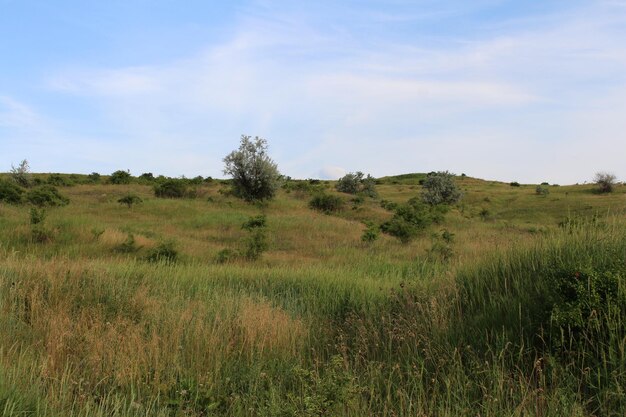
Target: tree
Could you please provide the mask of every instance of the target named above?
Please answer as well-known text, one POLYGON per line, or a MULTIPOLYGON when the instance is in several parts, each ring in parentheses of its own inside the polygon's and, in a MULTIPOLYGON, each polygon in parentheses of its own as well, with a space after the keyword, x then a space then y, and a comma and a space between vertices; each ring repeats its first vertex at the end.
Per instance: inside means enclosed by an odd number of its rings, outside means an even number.
POLYGON ((267 154, 267 141, 257 136, 252 140, 250 136, 242 135, 240 145, 238 150, 232 152, 224 158, 225 167, 223 173, 232 176, 233 190, 235 195, 247 201, 266 200, 273 198, 279 186, 279 179, 280 175, 277 166, 267 154))
POLYGON ((131 180, 131 175, 129 171, 117 170, 110 175, 109 182, 112 184, 130 184, 131 180))
POLYGON ((12 165, 10 173, 12 179, 19 185, 23 187, 30 187, 30 168, 27 160, 25 159, 16 167, 12 165))
POLYGON ((461 199, 462 194, 454 180, 454 175, 446 171, 442 172, 430 173, 426 178, 423 183, 424 190, 422 194, 423 201, 431 205, 444 204, 451 204, 455 203, 461 199))
POLYGON ((594 181, 598 187, 598 192, 603 193, 608 193, 612 192, 616 183, 616 176, 612 174, 604 172, 597 172, 594 177, 594 181))

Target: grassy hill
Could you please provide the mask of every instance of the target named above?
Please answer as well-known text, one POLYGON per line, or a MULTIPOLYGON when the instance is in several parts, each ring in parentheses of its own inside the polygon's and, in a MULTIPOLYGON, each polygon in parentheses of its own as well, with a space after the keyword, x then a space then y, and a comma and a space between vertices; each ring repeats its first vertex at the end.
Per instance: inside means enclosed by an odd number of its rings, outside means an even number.
MULTIPOLYGON (((0 416, 384 416, 623 415, 626 408, 625 276, 626 270, 626 186, 620 186, 611 194, 596 194, 593 185, 547 186, 549 194, 537 195, 535 185, 516 186, 462 176, 455 178, 464 195, 439 224, 433 224, 408 244, 384 233, 371 243, 361 240, 365 230, 392 218, 387 202, 400 204, 420 195, 424 173, 378 179, 378 198, 360 198, 335 192, 333 182, 290 181, 268 204, 248 204, 228 194, 228 182, 216 180, 194 184, 195 198, 171 199, 155 198, 151 181, 134 179, 131 184, 88 183, 86 176, 60 175, 58 190, 71 201, 67 206, 46 208, 43 222, 33 225, 30 205, 0 204, 0 416), (267 249, 256 261, 239 255, 252 245, 253 234, 241 225, 260 214, 265 215, 267 249), (312 195, 321 191, 344 198, 344 210, 329 215, 308 208, 312 195), (164 248, 176 251, 176 262, 150 262, 151 256, 164 248), (117 202, 130 193, 144 201, 129 207, 117 202)), ((39 182, 48 181, 48 175, 38 174, 39 182)))

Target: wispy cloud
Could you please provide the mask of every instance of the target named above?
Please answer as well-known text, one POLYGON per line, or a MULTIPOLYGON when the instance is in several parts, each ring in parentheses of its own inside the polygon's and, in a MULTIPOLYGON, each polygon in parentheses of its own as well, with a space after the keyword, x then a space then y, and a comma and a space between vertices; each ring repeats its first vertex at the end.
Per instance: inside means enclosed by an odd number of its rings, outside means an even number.
MULTIPOLYGON (((127 150, 120 163, 132 164, 131 156, 150 159, 155 171, 220 175, 222 157, 235 146, 241 132, 269 137, 272 152, 287 175, 306 177, 361 169, 379 175, 413 171, 450 169, 488 177, 519 180, 573 182, 591 175, 570 163, 576 152, 595 157, 588 161, 589 171, 608 168, 626 177, 616 158, 584 151, 588 143, 610 146, 624 155, 626 148, 622 139, 626 78, 626 12, 622 1, 603 1, 520 21, 491 23, 492 29, 479 36, 465 37, 455 34, 424 35, 417 33, 386 37, 383 30, 373 34, 363 28, 422 21, 432 23, 450 16, 461 17, 498 2, 488 0, 473 6, 457 1, 421 12, 410 2, 398 2, 387 10, 375 2, 352 17, 347 9, 326 18, 329 9, 343 7, 324 2, 298 7, 273 2, 259 2, 247 8, 228 39, 210 45, 190 57, 157 65, 86 67, 57 72, 48 78, 47 87, 55 94, 75 97, 98 106, 100 121, 120 133, 117 140, 124 141, 127 150), (349 17, 357 22, 351 27, 349 17)), ((27 117, 15 109, 0 113, 0 124, 27 117)))

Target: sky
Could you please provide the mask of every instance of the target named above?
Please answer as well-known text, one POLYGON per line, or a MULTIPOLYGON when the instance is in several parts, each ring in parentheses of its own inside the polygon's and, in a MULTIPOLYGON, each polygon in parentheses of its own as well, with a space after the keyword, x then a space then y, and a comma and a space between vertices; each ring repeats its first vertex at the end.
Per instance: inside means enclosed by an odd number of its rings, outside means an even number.
POLYGON ((238 147, 242 134, 266 138, 270 154, 283 174, 293 177, 334 179, 347 172, 362 171, 377 177, 414 172, 447 171, 490 180, 571 184, 591 180, 597 171, 607 171, 626 181, 626 0, 328 0, 306 1, 267 0, 229 1, 189 0, 0 0, 0 172, 27 158, 33 172, 110 173, 118 169, 167 175, 223 177, 223 157, 238 147))

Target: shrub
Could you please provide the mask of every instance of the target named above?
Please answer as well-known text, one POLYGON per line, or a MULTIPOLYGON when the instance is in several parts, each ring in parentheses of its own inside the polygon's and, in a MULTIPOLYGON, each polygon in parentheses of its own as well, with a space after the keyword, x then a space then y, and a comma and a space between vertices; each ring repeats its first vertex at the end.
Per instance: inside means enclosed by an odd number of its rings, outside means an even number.
POLYGON ((519 182, 515 181, 511 182, 509 185, 512 187, 519 187, 521 186, 519 182))
POLYGON ((250 136, 242 135, 240 145, 238 150, 232 152, 224 158, 225 167, 223 173, 232 176, 232 181, 233 191, 236 196, 247 201, 268 200, 273 198, 279 186, 279 172, 277 166, 267 154, 267 140, 257 137, 253 141, 250 136))
POLYGON ((381 200, 380 202, 380 206, 386 210, 390 211, 394 211, 398 208, 399 204, 388 200, 381 200))
POLYGON ((432 206, 424 203, 417 198, 413 198, 406 203, 398 206, 396 210, 393 218, 381 225, 381 230, 386 233, 398 238, 404 243, 407 243, 433 223, 440 223, 444 218, 447 208, 443 205, 432 206))
POLYGON ((252 217, 242 224, 242 229, 247 230, 250 234, 246 242, 246 247, 242 254, 247 260, 256 260, 260 258, 263 252, 267 250, 268 246, 265 228, 266 228, 266 218, 263 214, 259 216, 252 217))
POLYGON ((96 172, 93 172, 87 176, 88 182, 95 183, 99 183, 101 180, 101 176, 100 174, 96 172))
POLYGON ((454 180, 454 175, 446 171, 444 172, 430 173, 424 180, 423 185, 424 189, 422 195, 423 201, 430 205, 447 204, 453 204, 457 202, 461 199, 462 195, 454 180))
POLYGON ((316 195, 311 199, 309 203, 309 207, 322 212, 328 214, 340 211, 342 209, 344 201, 341 197, 334 195, 321 193, 316 195))
POLYGON ((140 247, 136 245, 135 239, 133 234, 132 233, 128 233, 126 240, 122 243, 114 247, 114 251, 120 253, 132 253, 137 252, 140 248, 140 247))
POLYGON ((220 264, 226 263, 230 261, 235 258, 237 254, 236 253, 235 251, 231 249, 226 248, 221 250, 220 250, 216 256, 216 262, 220 264))
POLYGON ((25 191, 15 183, 0 179, 0 202, 4 202, 10 204, 21 204, 23 200, 22 196, 25 191))
POLYGON ((365 176, 362 172, 358 171, 355 173, 349 173, 339 179, 336 185, 336 189, 341 192, 351 194, 355 194, 359 193, 374 198, 378 196, 376 189, 376 180, 369 175, 365 176))
POLYGON ((30 190, 26 195, 26 200, 30 203, 34 205, 39 207, 52 206, 64 206, 69 204, 69 200, 66 196, 61 195, 55 187, 51 185, 44 185, 37 188, 30 190))
POLYGON ((609 193, 613 191, 616 184, 616 176, 612 174, 604 172, 597 172, 594 177, 594 181, 597 186, 597 191, 600 193, 609 193))
POLYGON ((118 203, 125 205, 130 209, 133 205, 142 203, 143 201, 140 197, 134 194, 128 194, 122 197, 123 198, 118 199, 118 203))
POLYGON ((549 194, 549 189, 540 185, 537 185, 535 188, 535 194, 544 196, 549 194))
POLYGON ((39 224, 43 223, 46 217, 46 213, 44 209, 38 209, 34 207, 33 206, 30 210, 30 224, 33 225, 39 224))
POLYGON ((361 237, 362 242, 370 243, 378 239, 379 235, 379 232, 380 228, 378 227, 373 223, 367 223, 366 226, 367 226, 363 233, 361 237))
POLYGON ((46 183, 50 185, 57 186, 70 186, 75 184, 60 174, 56 173, 58 174, 52 174, 48 176, 46 183))
POLYGON ((178 259, 179 255, 177 250, 175 249, 175 245, 173 241, 161 242, 157 247, 150 250, 145 259, 150 262, 156 262, 175 263, 178 259))
POLYGON ((196 198, 196 192, 195 188, 190 187, 186 180, 180 179, 169 179, 154 185, 154 192, 156 197, 165 198, 196 198))
POLYGON ((127 171, 119 170, 112 173, 109 178, 109 183, 118 185, 123 184, 129 184, 131 181, 131 176, 130 171, 127 171))
POLYGON ((30 187, 30 181, 31 177, 30 172, 30 168, 27 160, 25 159, 16 167, 12 165, 10 175, 14 182, 20 186, 25 187, 30 187))

